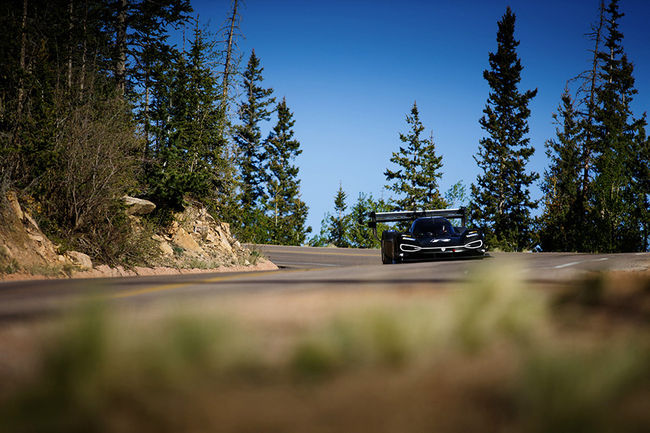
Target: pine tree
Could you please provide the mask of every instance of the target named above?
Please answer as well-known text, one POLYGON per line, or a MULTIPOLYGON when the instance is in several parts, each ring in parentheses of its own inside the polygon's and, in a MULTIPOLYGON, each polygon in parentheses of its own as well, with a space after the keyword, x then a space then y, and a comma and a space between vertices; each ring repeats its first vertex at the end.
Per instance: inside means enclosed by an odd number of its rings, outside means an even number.
POLYGON ((598 72, 599 64, 599 53, 603 42, 605 19, 605 11, 604 0, 601 0, 598 9, 598 22, 592 26, 592 31, 588 34, 593 43, 591 62, 589 70, 583 72, 574 79, 580 82, 577 93, 576 113, 578 117, 578 138, 581 147, 580 160, 581 179, 575 211, 576 225, 582 228, 582 241, 574 247, 579 251, 590 251, 594 249, 594 245, 592 241, 596 236, 596 229, 590 221, 592 200, 593 162, 595 152, 596 128, 595 114, 597 103, 596 93, 602 82, 598 72))
POLYGON ((268 198, 267 205, 267 211, 270 218, 269 227, 270 243, 284 245, 299 245, 303 243, 308 231, 305 225, 308 208, 300 198, 300 181, 298 177, 299 168, 293 164, 294 158, 302 153, 299 141, 295 140, 293 128, 295 122, 284 97, 277 107, 278 121, 264 145, 268 177, 266 184, 268 198))
POLYGON ((131 97, 135 105, 135 116, 145 138, 143 153, 145 164, 151 156, 152 141, 155 136, 156 132, 151 113, 152 107, 155 103, 154 88, 165 83, 156 83, 160 79, 165 80, 159 73, 173 63, 175 53, 168 41, 168 31, 169 25, 179 26, 187 22, 189 18, 187 14, 191 11, 190 2, 183 0, 173 0, 169 2, 155 2, 147 1, 130 4, 132 10, 128 10, 129 36, 130 45, 127 52, 128 66, 128 79, 133 89, 131 97))
POLYGON ((166 36, 169 27, 182 25, 187 21, 192 10, 189 0, 140 1, 120 0, 110 0, 106 6, 104 13, 110 13, 108 28, 113 30, 115 37, 112 43, 114 76, 121 93, 133 97, 138 88, 143 85, 146 93, 147 75, 147 70, 151 65, 150 61, 155 57, 158 49, 167 47, 166 36))
POLYGON ((583 250, 584 227, 579 213, 581 209, 580 200, 582 157, 581 144, 579 139, 580 127, 573 101, 567 88, 562 95, 562 103, 553 117, 558 126, 556 130, 557 140, 547 140, 546 145, 546 153, 550 161, 550 166, 544 176, 542 190, 545 194, 545 209, 541 218, 540 239, 543 250, 548 251, 579 251, 583 250))
POLYGON ((462 181, 458 181, 458 182, 451 186, 445 194, 445 199, 448 205, 448 206, 457 207, 466 206, 467 201, 468 199, 465 185, 462 181))
POLYGON ((476 184, 472 186, 472 202, 473 216, 478 225, 485 231, 488 245, 508 250, 521 250, 529 246, 531 238, 531 210, 538 204, 530 199, 529 187, 539 176, 535 173, 526 174, 525 167, 534 150, 526 136, 529 131, 527 120, 530 114, 528 103, 536 95, 537 89, 520 93, 517 87, 521 79, 522 66, 515 50, 519 43, 514 37, 515 15, 508 6, 506 13, 498 23, 497 41, 498 45, 497 51, 489 55, 490 70, 485 70, 483 74, 491 89, 483 116, 478 122, 489 136, 480 140, 478 155, 474 157, 482 173, 477 178, 476 184))
MULTIPOLYGON (((240 13, 241 5, 239 0, 232 0, 229 15, 218 32, 218 36, 222 42, 218 51, 218 62, 220 78, 221 96, 220 108, 222 121, 221 131, 227 148, 225 156, 230 165, 236 172, 237 162, 237 152, 236 145, 231 138, 233 137, 232 110, 236 103, 236 94, 234 90, 239 84, 239 70, 242 56, 239 51, 238 41, 241 36, 240 23, 241 18, 240 13)), ((231 182, 226 184, 219 202, 219 213, 221 218, 234 223, 234 231, 238 233, 239 207, 237 194, 238 182, 231 182)))
POLYGON ((406 122, 411 127, 407 134, 400 133, 399 138, 404 145, 400 147, 399 152, 393 152, 390 161, 399 167, 395 171, 388 169, 384 172, 388 184, 385 188, 394 192, 398 196, 393 201, 396 208, 402 210, 413 210, 445 207, 446 205, 439 192, 438 181, 442 174, 440 170, 442 166, 442 156, 436 156, 434 143, 432 138, 426 139, 421 136, 425 128, 420 120, 417 106, 414 101, 410 114, 406 116, 406 122))
POLYGON ((0 113, 0 189, 11 186, 22 190, 35 199, 36 217, 47 221, 43 228, 51 235, 66 239, 69 246, 89 254, 95 259, 108 262, 132 260, 135 248, 133 230, 122 210, 121 196, 135 188, 136 159, 139 142, 134 126, 129 104, 123 99, 114 72, 120 58, 115 51, 114 11, 112 2, 92 0, 84 1, 48 2, 43 0, 2 2, 0 6, 0 77, 1 108, 0 113))
POLYGON ((642 152, 642 142, 636 138, 640 127, 645 123, 645 119, 636 120, 632 118, 630 106, 633 96, 638 92, 634 87, 633 66, 628 60, 622 46, 623 35, 619 30, 618 20, 624 16, 618 9, 618 0, 612 0, 606 10, 607 17, 606 24, 607 35, 605 39, 604 50, 599 53, 601 85, 596 93, 598 103, 595 111, 596 129, 596 149, 597 155, 594 162, 595 173, 592 217, 598 234, 596 249, 607 252, 622 251, 632 251, 641 249, 643 242, 640 235, 640 225, 638 207, 642 202, 636 196, 641 192, 634 190, 633 175, 639 156, 642 152))
POLYGON ((155 152, 148 176, 148 180, 152 188, 151 195, 161 206, 176 209, 182 208, 184 195, 188 194, 214 209, 217 205, 218 199, 231 181, 232 174, 225 158, 225 144, 221 128, 223 124, 222 112, 219 108, 221 97, 217 81, 210 67, 214 54, 213 44, 199 27, 197 19, 189 52, 176 52, 176 60, 166 78, 159 77, 156 88, 162 84, 170 86, 158 92, 154 92, 159 99, 157 105, 162 111, 156 115, 163 126, 159 130, 155 152))
POLYGON ((216 56, 215 42, 206 31, 200 29, 197 16, 191 48, 189 54, 188 93, 183 105, 182 115, 185 119, 181 122, 184 135, 177 137, 187 151, 185 155, 188 174, 192 179, 191 193, 211 208, 216 208, 230 190, 233 174, 231 168, 226 159, 227 145, 223 132, 224 124, 219 85, 216 77, 211 68, 216 56))
POLYGON ((650 239, 650 138, 646 135, 645 122, 639 125, 635 146, 639 149, 635 163, 632 168, 634 201, 633 205, 634 209, 633 217, 639 221, 641 236, 641 251, 648 251, 650 239))
POLYGON ((221 83, 223 104, 225 113, 229 113, 229 91, 233 82, 233 78, 236 74, 237 68, 239 61, 237 38, 240 34, 240 15, 238 11, 239 5, 238 0, 232 0, 232 5, 231 12, 224 26, 220 32, 224 38, 226 45, 222 51, 223 63, 222 79, 221 83))
POLYGON ((241 124, 235 126, 233 135, 237 148, 237 158, 240 180, 240 191, 238 195, 239 211, 238 217, 233 226, 234 232, 244 241, 255 242, 264 241, 267 237, 266 222, 261 207, 265 199, 264 182, 264 166, 261 136, 260 123, 269 120, 271 113, 270 108, 275 101, 271 96, 273 89, 262 87, 262 75, 263 69, 258 58, 253 50, 246 69, 244 73, 242 86, 245 94, 245 101, 239 106, 239 117, 241 124))
POLYGON ((327 212, 321 224, 320 234, 311 239, 309 243, 312 246, 321 246, 334 245, 338 247, 349 247, 350 243, 348 239, 348 233, 350 222, 350 217, 345 212, 347 208, 346 199, 347 195, 340 185, 334 199, 334 214, 327 212))
MULTIPOLYGON (((372 229, 368 225, 369 212, 387 212, 391 210, 390 205, 382 199, 375 200, 371 194, 360 193, 355 204, 351 208, 348 218, 349 222, 347 238, 349 238, 350 246, 356 248, 380 248, 380 241, 375 236, 372 229)), ((377 232, 380 233, 384 230, 388 229, 388 226, 381 223, 377 225, 377 232)))
POLYGON ((347 206, 346 202, 347 195, 342 188, 342 185, 340 185, 334 200, 334 215, 329 216, 328 237, 329 243, 331 243, 338 247, 349 247, 349 243, 346 234, 349 222, 349 219, 345 213, 347 206))

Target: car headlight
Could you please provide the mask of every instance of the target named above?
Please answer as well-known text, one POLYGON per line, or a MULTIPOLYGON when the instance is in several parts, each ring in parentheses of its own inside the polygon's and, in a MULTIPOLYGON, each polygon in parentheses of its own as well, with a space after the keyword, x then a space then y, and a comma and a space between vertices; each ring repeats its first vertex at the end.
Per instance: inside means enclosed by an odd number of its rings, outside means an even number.
POLYGON ((483 245, 483 241, 479 239, 477 239, 466 244, 465 246, 466 248, 475 249, 479 248, 483 245))
POLYGON ((421 247, 415 245, 405 244, 401 244, 400 247, 401 250, 405 252, 416 252, 421 250, 421 247))

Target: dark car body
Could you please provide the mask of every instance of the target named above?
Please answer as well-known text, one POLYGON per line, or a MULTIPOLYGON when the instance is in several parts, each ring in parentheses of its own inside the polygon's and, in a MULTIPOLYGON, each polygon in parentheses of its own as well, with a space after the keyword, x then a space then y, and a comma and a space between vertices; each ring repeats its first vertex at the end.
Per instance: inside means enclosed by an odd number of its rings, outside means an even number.
POLYGON ((449 258, 474 257, 481 257, 485 255, 487 249, 483 235, 478 229, 465 229, 465 209, 459 209, 450 209, 414 212, 400 212, 371 214, 371 228, 373 222, 406 221, 412 219, 412 223, 408 231, 403 232, 392 230, 385 230, 381 237, 381 252, 383 264, 449 258), (455 228, 447 217, 462 219, 462 226, 455 228))

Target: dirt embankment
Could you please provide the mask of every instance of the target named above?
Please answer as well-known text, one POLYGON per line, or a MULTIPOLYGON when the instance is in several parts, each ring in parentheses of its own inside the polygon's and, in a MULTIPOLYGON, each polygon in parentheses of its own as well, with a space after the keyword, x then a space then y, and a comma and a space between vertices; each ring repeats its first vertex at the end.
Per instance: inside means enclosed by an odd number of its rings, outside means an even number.
MULTIPOLYGON (((275 265, 256 252, 243 247, 231 234, 228 223, 218 222, 199 204, 193 203, 183 212, 174 215, 174 220, 168 228, 152 235, 152 246, 157 250, 154 259, 145 265, 128 268, 95 263, 88 255, 77 251, 64 251, 48 239, 29 212, 22 207, 16 194, 10 191, 6 196, 6 200, 0 200, 0 280, 38 279, 45 278, 81 278, 176 274, 207 272, 227 272, 278 269, 275 265)), ((126 211, 135 230, 143 230, 141 217, 156 208, 153 203, 125 196, 126 211)))

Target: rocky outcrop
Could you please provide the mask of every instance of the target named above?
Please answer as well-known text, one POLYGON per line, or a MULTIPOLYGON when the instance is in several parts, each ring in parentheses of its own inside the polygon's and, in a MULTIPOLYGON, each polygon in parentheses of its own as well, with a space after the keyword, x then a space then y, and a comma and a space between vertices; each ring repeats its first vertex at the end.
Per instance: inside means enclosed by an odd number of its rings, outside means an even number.
POLYGON ((164 258, 161 265, 185 267, 189 266, 210 267, 240 265, 249 265, 251 261, 251 252, 243 247, 232 235, 228 224, 216 221, 200 203, 190 203, 183 212, 174 214, 174 221, 165 232, 152 236, 157 241, 164 258))
POLYGON ((6 195, 0 208, 0 219, 2 223, 0 229, 0 259, 6 267, 11 263, 15 263, 21 266, 44 266, 49 263, 58 261, 58 255, 54 246, 42 232, 31 216, 22 210, 15 193, 10 191, 6 195))
POLYGON ((184 228, 180 227, 175 227, 172 231, 172 241, 174 245, 181 248, 185 251, 191 253, 199 254, 200 255, 204 253, 202 249, 190 234, 186 232, 184 228))
POLYGON ((155 210, 156 206, 153 202, 146 200, 133 197, 129 196, 124 196, 122 199, 126 207, 126 211, 127 215, 139 216, 143 215, 147 215, 155 210))
MULTIPOLYGON (((161 273, 192 272, 203 270, 246 270, 254 263, 256 269, 278 269, 274 265, 245 248, 233 237, 228 224, 216 221, 200 203, 190 203, 183 212, 177 213, 169 227, 151 237, 160 250, 146 267, 127 269, 120 267, 111 268, 105 265, 95 266, 88 255, 75 251, 59 252, 57 247, 44 235, 31 215, 22 208, 15 193, 9 192, 0 202, 0 276, 20 272, 26 274, 69 275, 73 273, 79 276, 109 276, 148 275, 161 273)), ((141 216, 155 210, 155 204, 146 200, 125 196, 126 212, 135 231, 141 232, 146 226, 141 216)))
POLYGON ((78 267, 82 270, 88 270, 93 268, 93 263, 89 256, 83 253, 75 251, 69 251, 64 254, 64 256, 67 260, 78 267))
POLYGON ((60 255, 57 248, 40 229, 33 217, 21 207, 15 192, 9 191, 0 205, 0 250, 0 273, 5 271, 50 272, 54 272, 65 267, 92 268, 92 262, 87 255, 73 251, 69 251, 64 255, 60 255))
MULTIPOLYGON (((189 202, 184 211, 174 214, 174 219, 168 228, 161 232, 153 235, 152 239, 157 242, 161 257, 152 264, 180 268, 186 268, 195 266, 210 268, 233 265, 245 265, 250 264, 250 251, 242 248, 240 243, 233 238, 227 223, 217 222, 202 204, 197 202, 189 202)), ((126 206, 126 212, 131 219, 134 229, 141 230, 143 221, 138 217, 154 211, 156 205, 149 201, 124 195, 123 200, 126 206)))

